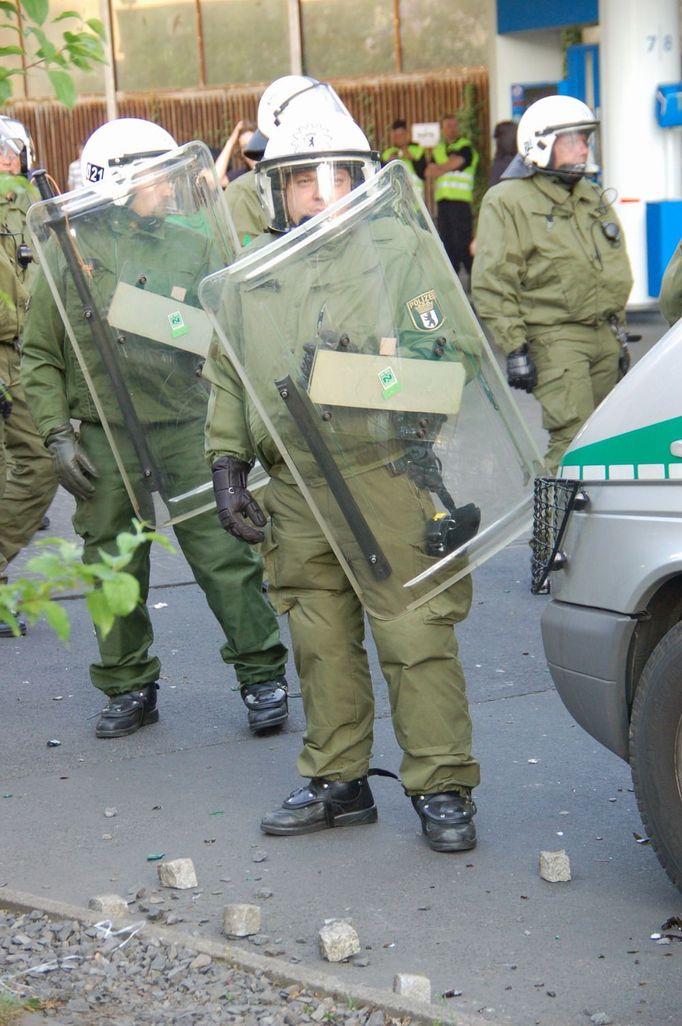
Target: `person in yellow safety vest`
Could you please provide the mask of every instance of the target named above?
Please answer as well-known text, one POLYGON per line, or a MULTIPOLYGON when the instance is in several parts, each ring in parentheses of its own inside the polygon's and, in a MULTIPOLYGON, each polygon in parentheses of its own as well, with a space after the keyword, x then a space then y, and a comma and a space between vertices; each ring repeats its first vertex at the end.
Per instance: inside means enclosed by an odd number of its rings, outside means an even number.
POLYGON ((381 152, 381 163, 383 167, 391 160, 400 160, 406 165, 416 191, 423 197, 425 171, 428 161, 426 150, 418 144, 411 141, 405 119, 395 119, 390 128, 390 145, 381 152))
POLYGON ((457 274, 462 266, 470 276, 473 260, 470 250, 473 233, 472 203, 476 170, 479 162, 479 155, 468 138, 461 136, 458 120, 454 115, 444 115, 441 124, 442 138, 432 151, 432 162, 426 167, 425 174, 426 178, 435 180, 434 198, 437 205, 437 227, 447 253, 457 274))

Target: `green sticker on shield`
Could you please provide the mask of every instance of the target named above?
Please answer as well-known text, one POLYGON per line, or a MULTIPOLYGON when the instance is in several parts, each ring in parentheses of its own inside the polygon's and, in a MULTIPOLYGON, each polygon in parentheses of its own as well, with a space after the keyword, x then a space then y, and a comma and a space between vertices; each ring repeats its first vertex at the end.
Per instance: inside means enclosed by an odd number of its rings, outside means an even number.
POLYGON ((184 322, 181 313, 178 311, 174 311, 168 315, 168 320, 170 325, 172 338, 176 338, 188 333, 189 329, 184 322))
POLYGON ((396 394, 401 390, 401 386, 392 367, 388 366, 380 371, 378 375, 382 390, 383 398, 387 399, 396 394))

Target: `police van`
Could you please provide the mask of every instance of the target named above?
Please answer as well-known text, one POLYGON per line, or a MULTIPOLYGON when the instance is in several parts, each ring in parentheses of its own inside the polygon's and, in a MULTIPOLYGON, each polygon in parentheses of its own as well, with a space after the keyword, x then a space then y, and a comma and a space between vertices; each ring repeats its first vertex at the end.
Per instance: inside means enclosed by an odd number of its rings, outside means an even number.
POLYGON ((630 764, 640 813, 660 862, 676 886, 682 890, 682 389, 679 376, 682 363, 682 322, 678 322, 631 370, 586 422, 565 454, 556 479, 537 479, 535 493, 532 591, 552 591, 542 618, 542 635, 547 660, 557 690, 570 713, 589 734, 630 764))

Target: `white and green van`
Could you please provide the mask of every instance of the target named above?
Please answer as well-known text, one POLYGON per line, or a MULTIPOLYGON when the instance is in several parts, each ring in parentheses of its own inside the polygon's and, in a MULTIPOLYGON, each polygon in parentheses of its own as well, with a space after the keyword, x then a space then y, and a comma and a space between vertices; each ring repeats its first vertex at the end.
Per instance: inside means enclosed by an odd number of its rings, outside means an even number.
POLYGON ((565 455, 557 479, 536 482, 534 545, 534 591, 541 591, 551 582, 551 598, 542 617, 542 637, 551 674, 562 700, 575 719, 591 735, 630 764, 640 812, 660 862, 678 888, 682 889, 682 325, 680 321, 638 362, 583 426, 565 455))

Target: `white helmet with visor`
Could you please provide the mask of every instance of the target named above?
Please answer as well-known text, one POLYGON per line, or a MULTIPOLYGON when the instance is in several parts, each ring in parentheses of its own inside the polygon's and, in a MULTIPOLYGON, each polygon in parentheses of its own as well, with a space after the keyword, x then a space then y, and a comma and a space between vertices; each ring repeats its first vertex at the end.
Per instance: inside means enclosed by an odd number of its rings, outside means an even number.
POLYGON ((583 101, 571 96, 556 95, 542 98, 531 105, 524 113, 519 122, 517 134, 517 148, 526 165, 543 173, 555 174, 569 181, 576 181, 584 175, 596 174, 599 169, 597 164, 589 160, 566 163, 557 166, 553 158, 555 145, 558 138, 574 134, 586 137, 588 141, 600 124, 593 112, 583 101))
POLYGON ((276 232, 283 233, 322 211, 338 198, 373 177, 379 167, 379 159, 359 126, 348 115, 336 114, 285 122, 271 134, 263 159, 256 167, 256 178, 260 197, 269 227, 276 232))
POLYGON ((33 166, 35 159, 35 152, 31 136, 23 123, 9 116, 0 115, 0 149, 6 156, 19 156, 21 173, 26 174, 33 166))
POLYGON ((303 117, 307 117, 340 114, 350 117, 351 115, 331 85, 308 76, 296 75, 288 75, 275 80, 266 88, 259 101, 257 121, 260 132, 268 139, 274 130, 287 120, 299 120, 303 117))
POLYGON ((123 184, 128 180, 135 169, 145 162, 176 148, 178 144, 167 131, 157 124, 146 120, 134 118, 123 118, 113 120, 99 127, 88 139, 84 146, 81 157, 81 167, 84 183, 95 184, 102 182, 123 184))

